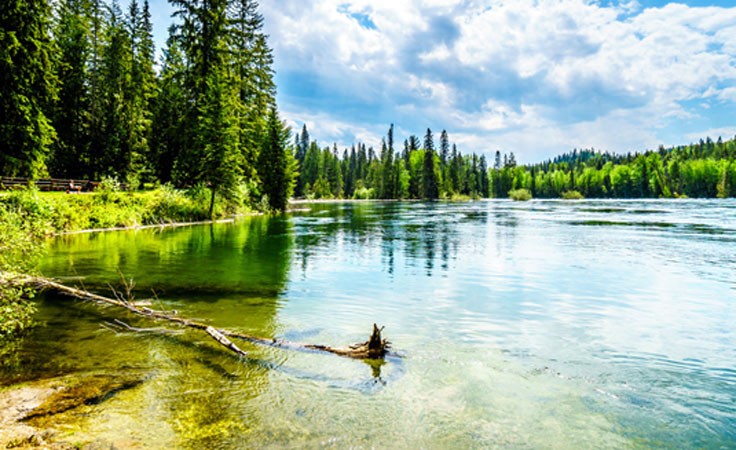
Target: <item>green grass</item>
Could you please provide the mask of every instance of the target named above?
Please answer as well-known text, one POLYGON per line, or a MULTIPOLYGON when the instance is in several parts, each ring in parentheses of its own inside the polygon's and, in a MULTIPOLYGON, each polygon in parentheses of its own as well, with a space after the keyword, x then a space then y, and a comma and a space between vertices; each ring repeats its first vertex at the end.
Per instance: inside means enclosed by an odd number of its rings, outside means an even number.
MULTIPOLYGON (((67 194, 63 192, 40 192, 36 190, 26 190, 7 192, 0 194, 0 204, 17 211, 24 217, 44 227, 47 233, 53 233, 91 229, 99 229, 209 220, 209 189, 198 187, 187 191, 177 190, 168 186, 163 186, 154 190, 126 192, 102 189, 92 193, 67 194)), ((217 197, 213 218, 220 218, 250 211, 248 207, 217 197)))

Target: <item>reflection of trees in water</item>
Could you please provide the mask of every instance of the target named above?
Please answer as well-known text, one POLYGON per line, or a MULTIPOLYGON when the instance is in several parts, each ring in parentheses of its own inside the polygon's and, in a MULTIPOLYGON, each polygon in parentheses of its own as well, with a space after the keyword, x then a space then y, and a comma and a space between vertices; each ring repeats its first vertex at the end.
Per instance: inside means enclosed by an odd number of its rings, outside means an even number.
POLYGON ((50 255, 42 265, 42 272, 48 276, 65 277, 72 275, 83 275, 85 284, 92 288, 98 287, 106 289, 107 284, 118 284, 120 271, 128 278, 133 278, 140 290, 155 289, 160 292, 205 293, 220 294, 224 292, 276 295, 284 289, 288 275, 293 242, 290 221, 282 217, 247 217, 230 224, 217 224, 158 230, 154 229, 134 231, 73 235, 60 238, 51 244, 50 255))
POLYGON ((441 271, 449 271, 451 260, 456 258, 463 239, 458 225, 464 223, 485 224, 489 218, 486 208, 480 209, 454 208, 442 203, 353 203, 316 205, 307 215, 294 215, 295 249, 302 273, 305 277, 311 260, 316 256, 334 252, 338 247, 351 246, 369 251, 380 248, 381 263, 389 275, 394 276, 398 255, 402 256, 407 267, 420 267, 425 270, 427 276, 432 276, 438 264, 441 271))

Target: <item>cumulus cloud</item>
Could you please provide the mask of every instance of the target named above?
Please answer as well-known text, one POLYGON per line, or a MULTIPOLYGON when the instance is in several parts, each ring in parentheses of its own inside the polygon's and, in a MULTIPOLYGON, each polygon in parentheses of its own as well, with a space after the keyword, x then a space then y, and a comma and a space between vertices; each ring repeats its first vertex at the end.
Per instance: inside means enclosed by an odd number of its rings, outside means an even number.
POLYGON ((447 129, 465 152, 514 151, 520 161, 533 162, 576 147, 593 147, 623 152, 655 147, 660 143, 677 144, 699 129, 729 127, 722 123, 709 127, 702 124, 736 103, 736 8, 702 8, 673 3, 660 8, 644 8, 637 2, 607 3, 582 0, 317 0, 310 2, 282 0, 261 4, 275 55, 280 106, 294 123, 307 123, 311 133, 324 145, 362 136, 371 145, 378 145, 390 122, 420 136, 428 126, 434 130, 447 129))

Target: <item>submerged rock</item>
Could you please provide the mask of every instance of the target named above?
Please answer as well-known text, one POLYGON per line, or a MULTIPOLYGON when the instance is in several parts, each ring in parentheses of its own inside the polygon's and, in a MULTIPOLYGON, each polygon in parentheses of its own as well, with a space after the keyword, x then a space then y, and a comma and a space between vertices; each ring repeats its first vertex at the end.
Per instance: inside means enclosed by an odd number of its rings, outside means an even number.
POLYGON ((47 416, 58 414, 83 405, 92 405, 100 403, 106 400, 122 390, 133 388, 143 381, 143 377, 132 375, 125 375, 93 374, 70 380, 50 394, 44 402, 27 413, 21 420, 26 421, 36 421, 47 416))
POLYGON ((78 447, 65 442, 54 442, 56 426, 74 418, 62 417, 63 413, 72 412, 83 407, 89 407, 103 402, 111 398, 118 392, 138 386, 146 379, 140 374, 132 373, 110 374, 92 374, 86 373, 70 375, 13 386, 0 391, 0 448, 30 448, 69 449, 78 447))

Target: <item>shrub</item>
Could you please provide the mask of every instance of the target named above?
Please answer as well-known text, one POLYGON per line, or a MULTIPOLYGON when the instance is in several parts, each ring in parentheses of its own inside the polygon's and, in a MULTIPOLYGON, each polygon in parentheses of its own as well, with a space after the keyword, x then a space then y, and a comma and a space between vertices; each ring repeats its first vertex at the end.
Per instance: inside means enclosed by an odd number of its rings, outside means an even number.
MULTIPOLYGON (((193 198, 167 184, 147 194, 147 200, 142 217, 143 223, 150 224, 166 223, 199 220, 203 220, 207 218, 207 209, 203 206, 203 202, 198 202, 193 198)), ((197 196, 204 197, 207 193, 203 191, 197 196)))
POLYGON ((32 224, 37 227, 45 228, 47 232, 52 232, 52 221, 55 211, 52 203, 35 188, 26 188, 28 189, 16 190, 3 197, 1 201, 7 207, 7 211, 18 215, 18 219, 23 223, 32 224))
POLYGON ((577 200, 584 199, 584 197, 579 191, 575 190, 569 190, 562 193, 562 199, 569 200, 577 200))
POLYGON ((356 199, 371 199, 375 198, 375 190, 372 188, 359 187, 361 188, 357 188, 354 192, 353 198, 356 199))
MULTIPOLYGON (((23 211, 15 206, 0 203, 0 277, 22 273, 31 273, 35 271, 35 266, 43 248, 42 243, 43 236, 47 230, 23 211)), ((32 288, 13 286, 5 282, 0 278, 0 342, 9 337, 20 334, 31 325, 35 307, 29 300, 34 294, 32 288)))
POLYGON ((529 201, 532 197, 531 192, 527 189, 520 188, 522 189, 516 189, 509 191, 508 195, 512 200, 517 201, 529 201))

